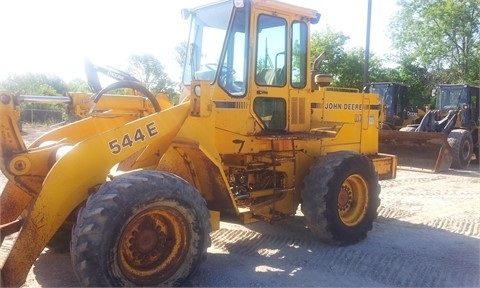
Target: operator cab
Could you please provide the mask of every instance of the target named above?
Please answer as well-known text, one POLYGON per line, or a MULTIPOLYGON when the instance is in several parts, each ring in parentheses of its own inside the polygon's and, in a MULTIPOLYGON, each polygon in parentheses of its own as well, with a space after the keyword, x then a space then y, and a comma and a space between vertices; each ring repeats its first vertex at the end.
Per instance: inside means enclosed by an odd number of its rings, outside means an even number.
POLYGON ((268 4, 256 0, 234 1, 228 0, 190 10, 183 10, 184 18, 191 17, 191 27, 182 82, 186 87, 190 86, 192 80, 208 80, 213 91, 212 99, 218 109, 248 109, 256 124, 262 131, 256 130, 252 133, 282 133, 291 132, 296 129, 295 124, 303 123, 302 130, 306 127, 306 120, 297 118, 304 114, 295 114, 296 119, 289 119, 289 93, 296 91, 310 90, 308 35, 308 23, 317 23, 320 15, 313 10, 301 8, 297 11, 289 11, 285 3, 271 0, 268 4), (309 14, 311 17, 300 16, 309 14), (276 12, 272 13, 272 6, 276 12))
POLYGON ((463 84, 440 84, 437 88, 432 91, 434 96, 436 96, 436 105, 440 112, 444 114, 450 111, 462 111, 463 114, 461 126, 467 128, 479 126, 480 118, 478 114, 479 108, 479 92, 480 90, 478 86, 463 84))
POLYGON ((216 4, 202 7, 188 11, 183 10, 184 17, 192 16, 191 27, 183 76, 183 84, 188 86, 192 80, 208 80, 212 84, 216 83, 230 95, 233 97, 244 97, 246 92, 247 58, 247 43, 245 37, 248 33, 247 29, 248 25, 245 21, 247 11, 244 9, 236 9, 233 21, 229 29, 230 19, 234 12, 233 1, 223 1, 216 4))
POLYGON ((437 103, 438 108, 443 112, 447 112, 450 110, 456 110, 466 108, 466 105, 469 105, 471 101, 471 94, 474 94, 475 89, 473 89, 467 85, 455 85, 441 84, 437 89, 438 94, 437 103))
POLYGON ((372 93, 378 94, 382 101, 385 108, 385 124, 390 126, 390 129, 394 129, 396 127, 401 127, 405 124, 403 122, 409 117, 414 117, 414 114, 416 114, 416 109, 412 107, 407 107, 407 97, 406 97, 408 86, 402 83, 392 82, 380 82, 376 83, 369 83, 369 92, 372 93))

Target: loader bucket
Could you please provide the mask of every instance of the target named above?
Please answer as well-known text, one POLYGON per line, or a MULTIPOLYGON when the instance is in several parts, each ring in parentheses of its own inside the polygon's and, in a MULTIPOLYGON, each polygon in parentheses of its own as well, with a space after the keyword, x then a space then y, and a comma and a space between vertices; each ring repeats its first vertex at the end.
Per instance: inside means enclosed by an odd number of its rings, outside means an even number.
POLYGON ((448 170, 453 160, 451 148, 448 143, 448 135, 442 133, 432 132, 399 131, 395 130, 379 130, 379 152, 396 155, 398 159, 398 165, 403 168, 413 170, 417 170, 436 173, 448 170))

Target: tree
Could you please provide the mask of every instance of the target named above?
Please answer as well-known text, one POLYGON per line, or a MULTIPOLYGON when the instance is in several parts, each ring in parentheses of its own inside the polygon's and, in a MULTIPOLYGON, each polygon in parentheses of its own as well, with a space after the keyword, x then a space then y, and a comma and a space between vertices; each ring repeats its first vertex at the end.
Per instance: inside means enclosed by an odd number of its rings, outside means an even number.
POLYGON ((428 70, 433 75, 432 80, 436 83, 429 83, 433 85, 442 82, 448 83, 473 82, 479 81, 480 61, 480 0, 398 0, 400 10, 393 19, 390 25, 392 32, 392 41, 399 51, 399 59, 409 60, 413 63, 428 70))
MULTIPOLYGON (((51 75, 32 73, 21 74, 9 75, 5 80, 0 83, 0 90, 10 91, 22 95, 41 95, 56 96, 65 95, 68 90, 67 84, 59 77, 55 75, 51 75)), ((41 103, 31 102, 21 102, 21 120, 25 122, 41 122, 45 123, 50 122, 52 123, 61 121, 66 118, 64 105, 60 104, 41 103)))
POLYGON ((312 59, 316 59, 320 55, 325 52, 326 57, 321 66, 322 72, 334 75, 339 75, 335 72, 338 72, 337 67, 342 62, 345 55, 344 47, 349 38, 349 37, 340 32, 334 31, 328 28, 321 33, 317 32, 312 33, 311 38, 311 51, 312 59))
POLYGON ((73 92, 83 92, 90 93, 90 88, 86 82, 83 80, 78 78, 71 80, 68 84, 68 91, 73 92))
POLYGON ((149 54, 143 54, 141 55, 131 55, 129 59, 129 63, 128 72, 141 81, 145 85, 148 90, 155 92, 159 92, 163 90, 169 86, 170 82, 168 78, 168 75, 164 72, 164 68, 160 61, 156 59, 153 55, 149 54))
POLYGON ((420 107, 424 107, 425 104, 432 104, 431 91, 431 84, 434 80, 432 78, 433 75, 424 68, 414 64, 414 61, 406 57, 400 64, 400 65, 396 70, 396 78, 393 80, 396 81, 408 84, 408 101, 410 106, 420 107))
POLYGON ((183 67, 184 67, 187 54, 187 43, 186 41, 182 41, 177 44, 175 50, 175 58, 176 62, 180 65, 178 66, 183 69, 183 67))
POLYGON ((38 73, 26 73, 24 74, 13 74, 8 76, 5 80, 0 83, 0 87, 4 90, 10 91, 21 94, 48 95, 64 95, 68 90, 67 84, 59 77, 55 75, 49 75, 38 73))
POLYGON ((154 93, 158 93, 161 92, 169 94, 170 99, 174 99, 178 95, 177 88, 178 84, 171 80, 165 72, 163 66, 160 61, 156 59, 153 55, 149 54, 144 54, 140 55, 134 55, 130 56, 129 62, 130 64, 128 70, 131 74, 142 82, 146 87, 146 88, 154 93))
MULTIPOLYGON (((322 73, 333 74, 333 81, 332 86, 363 89, 363 68, 365 64, 364 56, 365 52, 364 49, 359 47, 347 49, 345 47, 350 38, 341 32, 337 32, 327 28, 325 31, 312 33, 311 40, 311 51, 313 60, 324 52, 326 57, 321 66, 322 73)), ((385 73, 381 65, 381 61, 374 54, 370 54, 369 67, 370 82, 379 81, 385 73)))

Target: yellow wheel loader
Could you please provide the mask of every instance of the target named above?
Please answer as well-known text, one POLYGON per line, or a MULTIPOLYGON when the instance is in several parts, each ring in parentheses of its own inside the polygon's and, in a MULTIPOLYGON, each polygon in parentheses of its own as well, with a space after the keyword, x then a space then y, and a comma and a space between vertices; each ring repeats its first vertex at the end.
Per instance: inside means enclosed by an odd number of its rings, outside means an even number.
POLYGON ((395 153, 398 157, 398 161, 400 166, 429 171, 436 173, 448 170, 449 168, 464 169, 468 167, 473 155, 478 159, 479 98, 479 86, 456 84, 440 84, 433 92, 432 96, 436 96, 436 109, 428 109, 418 124, 411 124, 396 130, 381 130, 379 134, 379 150, 384 153, 395 153))
POLYGON ((212 229, 218 229, 221 215, 235 215, 246 224, 260 220, 273 222, 295 215, 300 208, 313 237, 333 245, 352 245, 365 238, 376 218, 380 191, 379 180, 395 178, 397 165, 396 155, 378 153, 380 99, 376 94, 361 93, 357 90, 330 89, 327 84, 330 76, 317 73, 318 65, 311 68, 309 29, 321 18, 317 11, 270 0, 227 0, 183 11, 183 15, 192 21, 183 77, 182 97, 179 105, 170 105, 159 95, 154 95, 133 79, 120 80, 102 88, 92 80, 94 93, 71 93, 56 100, 67 102, 71 111, 83 119, 47 132, 26 147, 17 126, 20 102, 42 98, 8 92, 0 92, 0 167, 8 181, 1 195, 1 236, 17 237, 0 271, 3 286, 21 286, 33 263, 58 232, 71 231, 70 252, 74 271, 81 286, 181 286, 206 257, 212 229), (115 95, 114 91, 123 87, 135 91, 135 95, 115 95))

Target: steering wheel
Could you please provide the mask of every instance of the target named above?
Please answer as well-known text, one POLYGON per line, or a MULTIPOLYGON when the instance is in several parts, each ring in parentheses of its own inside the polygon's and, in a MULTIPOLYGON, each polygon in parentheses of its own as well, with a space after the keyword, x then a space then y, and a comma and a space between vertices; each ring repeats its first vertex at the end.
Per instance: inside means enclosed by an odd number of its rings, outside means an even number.
MULTIPOLYGON (((222 75, 228 75, 232 76, 236 74, 236 72, 233 68, 229 68, 226 66, 222 66, 221 72, 220 75, 221 75, 220 77, 222 78, 222 75)), ((216 71, 217 70, 219 65, 216 63, 208 63, 204 65, 206 68, 212 71, 216 71)))
POLYGON ((96 105, 103 95, 110 91, 121 88, 130 88, 136 90, 140 92, 150 100, 155 111, 156 112, 160 112, 161 110, 160 106, 157 100, 153 94, 144 86, 137 82, 129 81, 120 81, 111 84, 92 95, 93 103, 88 112, 89 115, 94 111, 96 105))
POLYGON ((216 63, 207 63, 206 62, 205 67, 212 71, 216 71, 218 66, 218 64, 216 63))
MULTIPOLYGON (((222 66, 219 79, 220 84, 225 87, 229 84, 231 85, 233 82, 233 77, 236 73, 236 71, 232 68, 230 68, 226 66, 222 66)), ((219 65, 216 63, 206 63, 205 66, 208 69, 212 71, 216 71, 217 70, 219 65)))

